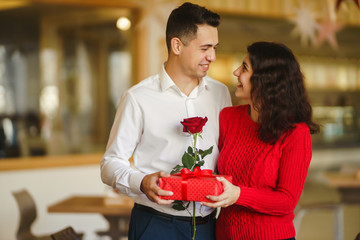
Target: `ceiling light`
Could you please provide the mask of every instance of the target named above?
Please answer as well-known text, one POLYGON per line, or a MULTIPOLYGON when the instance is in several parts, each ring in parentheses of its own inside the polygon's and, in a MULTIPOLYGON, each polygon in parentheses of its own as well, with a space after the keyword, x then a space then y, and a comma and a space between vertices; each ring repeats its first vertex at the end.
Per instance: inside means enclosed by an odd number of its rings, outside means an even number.
POLYGON ((117 28, 123 31, 124 31, 128 30, 131 26, 131 23, 129 19, 125 17, 121 17, 117 20, 116 24, 117 28))

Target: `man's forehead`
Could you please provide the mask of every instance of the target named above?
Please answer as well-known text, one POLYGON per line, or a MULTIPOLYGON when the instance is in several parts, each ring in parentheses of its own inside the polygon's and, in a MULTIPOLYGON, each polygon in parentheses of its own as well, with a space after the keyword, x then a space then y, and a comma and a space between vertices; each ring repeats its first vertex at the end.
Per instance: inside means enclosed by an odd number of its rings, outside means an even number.
POLYGON ((219 45, 219 43, 218 38, 196 38, 191 41, 192 43, 201 47, 215 47, 219 45))
POLYGON ((197 32, 193 34, 187 34, 180 37, 180 40, 184 43, 182 44, 188 45, 188 44, 200 46, 217 46, 218 44, 218 32, 216 27, 213 27, 209 25, 204 24, 202 25, 197 25, 198 27, 197 32))

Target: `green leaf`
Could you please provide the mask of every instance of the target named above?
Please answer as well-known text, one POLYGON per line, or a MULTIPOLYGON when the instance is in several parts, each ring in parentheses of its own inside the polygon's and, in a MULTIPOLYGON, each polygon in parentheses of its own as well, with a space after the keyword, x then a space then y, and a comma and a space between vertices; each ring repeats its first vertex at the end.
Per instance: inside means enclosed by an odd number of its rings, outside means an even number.
POLYGON ((184 206, 183 201, 179 200, 175 200, 173 203, 172 208, 176 210, 181 211, 185 210, 188 206, 186 207, 184 206))
POLYGON ((182 162, 184 167, 190 169, 192 168, 195 163, 194 158, 186 152, 185 152, 182 158, 182 162))
POLYGON ((201 154, 202 159, 206 158, 204 157, 212 153, 213 147, 212 145, 209 149, 205 150, 205 151, 200 149, 199 152, 200 156, 201 154))
POLYGON ((193 155, 194 154, 193 149, 193 148, 189 146, 187 150, 187 152, 191 155, 193 155))
POLYGON ((181 169, 184 168, 182 165, 177 165, 172 169, 173 170, 169 173, 172 174, 180 172, 181 169))
POLYGON ((202 161, 198 161, 196 165, 195 166, 195 167, 198 166, 200 167, 204 165, 204 160, 200 160, 202 161))

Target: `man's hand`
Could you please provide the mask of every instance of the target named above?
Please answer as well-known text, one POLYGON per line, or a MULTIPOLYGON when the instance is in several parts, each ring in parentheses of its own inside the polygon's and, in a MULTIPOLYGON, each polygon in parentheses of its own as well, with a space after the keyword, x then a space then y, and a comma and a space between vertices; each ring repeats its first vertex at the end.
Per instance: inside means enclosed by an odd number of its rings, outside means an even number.
POLYGON ((159 178, 164 177, 169 177, 170 175, 165 172, 161 171, 152 174, 146 175, 143 179, 140 186, 141 191, 144 192, 148 199, 158 204, 170 204, 175 200, 168 200, 160 199, 159 196, 170 196, 174 193, 170 191, 166 191, 160 188, 158 185, 159 178))
POLYGON ((240 195, 241 190, 240 187, 234 185, 227 180, 223 177, 217 177, 218 181, 222 182, 224 190, 224 191, 221 195, 217 196, 207 196, 207 198, 214 202, 201 202, 202 205, 214 208, 221 207, 227 207, 235 203, 238 199, 240 195))

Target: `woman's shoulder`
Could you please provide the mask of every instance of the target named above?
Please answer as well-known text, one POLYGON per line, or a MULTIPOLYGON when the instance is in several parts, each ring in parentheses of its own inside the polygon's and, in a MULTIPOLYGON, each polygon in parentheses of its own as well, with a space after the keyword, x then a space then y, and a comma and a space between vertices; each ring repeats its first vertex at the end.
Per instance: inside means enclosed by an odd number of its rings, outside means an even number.
POLYGON ((229 119, 238 119, 242 118, 247 115, 249 105, 237 105, 235 106, 226 107, 221 111, 220 115, 220 119, 223 121, 229 119))
POLYGON ((294 127, 286 138, 287 140, 285 141, 297 141, 298 139, 305 138, 310 138, 310 130, 306 123, 302 122, 300 123, 296 123, 294 127))
POLYGON ((244 112, 246 113, 248 111, 248 107, 250 106, 247 105, 237 105, 235 106, 225 107, 221 112, 222 115, 229 115, 240 114, 244 112))
POLYGON ((293 131, 298 132, 310 132, 310 130, 307 124, 303 122, 299 123, 296 123, 294 128, 293 131))

